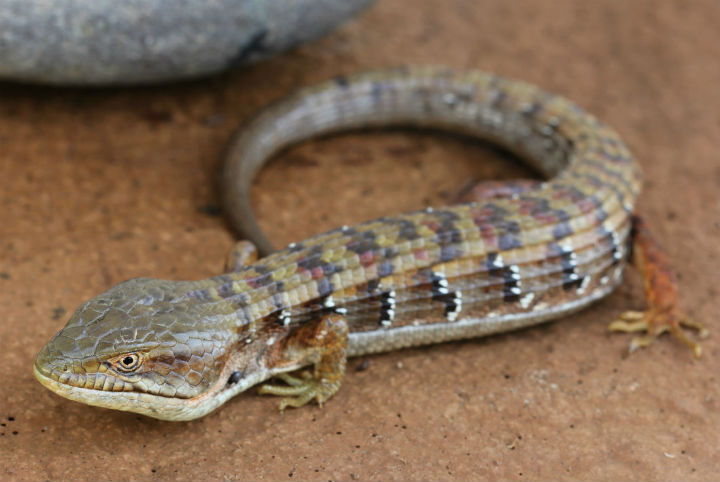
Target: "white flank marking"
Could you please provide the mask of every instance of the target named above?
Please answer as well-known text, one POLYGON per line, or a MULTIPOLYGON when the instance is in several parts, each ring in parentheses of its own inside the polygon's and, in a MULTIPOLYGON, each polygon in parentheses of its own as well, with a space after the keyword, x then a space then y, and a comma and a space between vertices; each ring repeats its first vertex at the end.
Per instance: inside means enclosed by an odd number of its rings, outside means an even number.
POLYGON ((529 307, 535 296, 534 293, 531 292, 520 298, 519 303, 521 307, 525 309, 529 307))
POLYGON ((283 324, 283 326, 288 327, 291 322, 291 314, 289 310, 285 309, 284 308, 281 312, 280 317, 283 324))
POLYGON ((504 266, 504 261, 501 254, 497 254, 499 255, 494 259, 493 263, 493 267, 498 268, 503 268, 504 266))
POLYGON ((580 285, 577 290, 577 294, 584 294, 588 285, 590 284, 591 278, 588 274, 583 279, 580 285))

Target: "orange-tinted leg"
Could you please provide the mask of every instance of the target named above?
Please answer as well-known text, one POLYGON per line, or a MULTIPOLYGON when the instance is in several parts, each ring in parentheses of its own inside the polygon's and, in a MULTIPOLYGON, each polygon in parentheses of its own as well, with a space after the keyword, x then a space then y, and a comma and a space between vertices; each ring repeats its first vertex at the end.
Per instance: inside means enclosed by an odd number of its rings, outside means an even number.
POLYGON ((283 360, 279 362, 292 365, 311 363, 315 365, 312 372, 305 371, 298 377, 284 373, 277 376, 288 385, 284 386, 266 384, 260 387, 259 393, 284 396, 279 405, 281 411, 288 407, 300 407, 315 399, 321 407, 340 387, 345 371, 347 356, 348 327, 345 318, 337 314, 327 314, 316 323, 301 327, 287 342, 283 351, 283 360))
POLYGON ((633 338, 630 344, 630 351, 652 344, 659 335, 668 332, 693 350, 695 357, 699 357, 702 351, 699 343, 689 338, 684 328, 696 329, 700 337, 706 337, 708 332, 702 324, 692 320, 682 313, 679 307, 676 279, 667 259, 658 242, 652 235, 643 219, 638 216, 633 216, 633 262, 643 275, 647 310, 643 312, 628 311, 620 315, 619 319, 610 324, 609 330, 632 333, 637 332, 645 332, 643 336, 633 338))

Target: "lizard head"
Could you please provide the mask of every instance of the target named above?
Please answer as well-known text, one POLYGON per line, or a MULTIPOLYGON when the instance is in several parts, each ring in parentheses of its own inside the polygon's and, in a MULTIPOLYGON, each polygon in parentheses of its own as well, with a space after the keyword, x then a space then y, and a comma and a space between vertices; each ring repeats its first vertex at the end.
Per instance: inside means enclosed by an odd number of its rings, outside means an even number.
POLYGON ((67 324, 37 355, 34 367, 35 375, 44 386, 64 397, 92 405, 140 413, 157 418, 172 420, 187 420, 201 416, 218 406, 233 394, 247 387, 228 386, 227 381, 233 372, 228 363, 237 336, 233 330, 205 329, 208 317, 197 314, 203 308, 192 301, 180 282, 138 278, 120 284, 85 303, 73 314, 67 324))

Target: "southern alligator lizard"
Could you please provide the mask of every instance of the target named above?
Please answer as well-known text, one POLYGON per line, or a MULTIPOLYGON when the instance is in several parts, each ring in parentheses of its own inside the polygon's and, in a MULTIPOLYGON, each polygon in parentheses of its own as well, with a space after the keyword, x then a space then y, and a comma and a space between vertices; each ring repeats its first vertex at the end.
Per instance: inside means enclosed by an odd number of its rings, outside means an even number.
MULTIPOLYGON (((642 179, 638 166, 618 134, 571 102, 525 83, 478 71, 457 74, 442 68, 416 67, 344 77, 296 93, 261 112, 234 139, 225 173, 226 195, 234 221, 267 253, 273 246, 260 234, 246 200, 248 187, 260 166, 279 149, 312 136, 358 128, 405 125, 446 129, 497 142, 534 166, 548 180, 482 189, 478 201, 380 219, 318 235, 258 260, 250 243, 241 244, 231 272, 201 281, 170 281, 142 278, 126 281, 82 305, 35 359, 35 375, 46 387, 69 399, 169 420, 189 420, 205 415, 245 389, 276 375, 288 385, 263 385, 261 392, 284 396, 281 407, 302 405, 315 398, 321 405, 339 389, 348 357, 508 331, 563 316, 607 295, 620 281, 627 260, 634 207, 642 179), (309 365, 314 367, 297 378, 287 373, 309 365)), ((700 347, 686 336, 682 326, 705 330, 679 313, 674 281, 666 262, 641 221, 635 221, 635 259, 644 269, 648 307, 646 313, 628 312, 611 326, 614 330, 647 332, 632 342, 631 348, 650 344, 658 334, 668 330, 700 354, 700 347)))

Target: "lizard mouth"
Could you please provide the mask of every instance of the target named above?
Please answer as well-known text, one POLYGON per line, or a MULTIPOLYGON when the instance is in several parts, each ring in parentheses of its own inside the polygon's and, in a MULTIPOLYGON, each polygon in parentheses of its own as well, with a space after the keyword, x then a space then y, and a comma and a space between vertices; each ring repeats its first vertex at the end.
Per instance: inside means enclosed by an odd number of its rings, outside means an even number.
POLYGON ((53 391, 59 392, 58 387, 69 387, 80 388, 88 390, 106 392, 128 392, 133 391, 133 385, 116 377, 109 373, 81 373, 75 372, 66 367, 65 369, 48 367, 36 361, 34 368, 35 375, 42 384, 53 391))
POLYGON ((106 366, 100 363, 93 364, 97 371, 87 371, 84 365, 74 361, 64 361, 62 357, 54 356, 46 345, 37 355, 34 365, 34 372, 39 381, 48 388, 57 393, 62 389, 58 387, 70 387, 81 388, 95 391, 114 392, 128 392, 134 390, 133 385, 130 381, 121 379, 108 370, 106 366))
POLYGON ((116 382, 112 390, 104 390, 105 381, 100 381, 101 377, 112 378, 110 374, 86 374, 76 377, 65 376, 61 370, 56 370, 41 357, 44 351, 38 356, 33 368, 35 377, 45 387, 58 395, 71 400, 94 406, 137 413, 161 420, 174 421, 187 421, 199 418, 214 410, 235 395, 270 377, 272 372, 262 369, 232 384, 226 382, 234 369, 227 365, 218 380, 204 392, 191 398, 169 397, 145 392, 135 391, 133 385, 124 381, 122 386, 116 382))
POLYGON ((161 396, 138 392, 128 391, 105 391, 91 387, 87 388, 68 384, 60 381, 46 374, 41 367, 34 364, 34 374, 37 380, 45 387, 58 395, 71 400, 94 406, 117 410, 133 412, 164 420, 189 420, 196 417, 188 416, 187 399, 170 399, 161 396))

